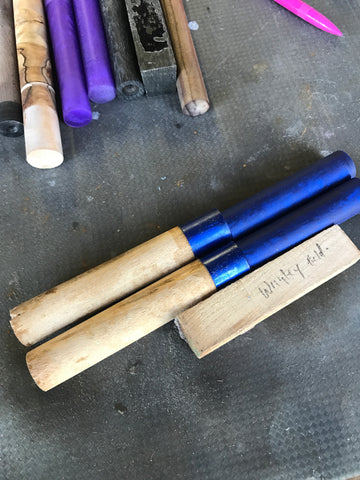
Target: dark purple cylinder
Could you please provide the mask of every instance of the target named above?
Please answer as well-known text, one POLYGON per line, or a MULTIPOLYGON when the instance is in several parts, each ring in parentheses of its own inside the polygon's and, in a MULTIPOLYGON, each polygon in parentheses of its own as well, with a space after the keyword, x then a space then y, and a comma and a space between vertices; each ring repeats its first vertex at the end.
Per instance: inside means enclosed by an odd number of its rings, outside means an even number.
POLYGON ((99 103, 105 103, 114 99, 116 95, 116 90, 109 57, 99 4, 97 0, 73 0, 73 3, 79 38, 89 97, 92 102, 99 103))
POLYGON ((46 12, 54 54, 55 64, 59 85, 62 107, 63 117, 66 124, 72 127, 81 127, 86 125, 92 121, 92 113, 87 91, 75 21, 71 0, 44 0, 44 4, 46 12))

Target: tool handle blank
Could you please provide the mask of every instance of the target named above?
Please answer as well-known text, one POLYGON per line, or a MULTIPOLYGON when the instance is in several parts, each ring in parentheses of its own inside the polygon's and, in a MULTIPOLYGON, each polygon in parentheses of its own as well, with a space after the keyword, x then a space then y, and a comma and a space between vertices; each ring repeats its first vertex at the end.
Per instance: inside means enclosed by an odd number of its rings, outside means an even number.
POLYGON ((289 176, 243 201, 223 211, 223 215, 230 228, 233 238, 237 238, 250 233, 256 228, 257 229, 269 221, 282 215, 289 210, 296 207, 329 189, 355 176, 356 172, 355 164, 349 155, 342 151, 337 151, 329 155, 289 176))
POLYGON ((32 345, 78 319, 128 295, 174 270, 194 259, 194 255, 186 238, 179 227, 176 227, 78 276, 67 281, 16 307, 10 311, 11 319, 11 325, 17 338, 25 345, 32 345))
POLYGON ((52 72, 47 41, 46 24, 42 0, 28 0, 24 2, 20 0, 13 0, 16 43, 24 122, 24 130, 27 162, 36 168, 53 168, 63 163, 63 155, 60 134, 60 130, 55 101, 55 96, 52 83, 52 72))
POLYGON ((170 321, 182 311, 213 293, 216 289, 211 277, 200 261, 196 260, 183 268, 163 278, 131 296, 34 349, 28 353, 26 359, 29 370, 35 382, 42 390, 46 391, 56 386, 122 349, 170 321))
POLYGON ((99 0, 99 5, 101 10, 104 27, 106 35, 110 59, 112 64, 116 87, 118 95, 126 99, 136 99, 145 93, 144 87, 142 83, 138 64, 129 24, 125 3, 124 1, 114 0, 99 0))
POLYGON ((14 30, 14 25, 12 5, 12 0, 2 0, 0 7, 0 134, 11 137, 23 135, 22 114, 18 70, 16 60, 16 54, 14 30))
POLYGON ((206 113, 209 108, 209 100, 196 53, 188 23, 182 0, 161 0, 173 47, 178 69, 177 88, 182 111, 185 115, 196 116, 206 113))

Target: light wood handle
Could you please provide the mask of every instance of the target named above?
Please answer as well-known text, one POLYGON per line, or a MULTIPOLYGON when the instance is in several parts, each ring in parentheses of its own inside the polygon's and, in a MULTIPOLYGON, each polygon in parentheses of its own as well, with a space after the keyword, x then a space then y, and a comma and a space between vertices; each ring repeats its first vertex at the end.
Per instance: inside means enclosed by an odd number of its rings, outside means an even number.
POLYGON ((38 168, 55 168, 63 162, 63 156, 59 123, 56 109, 55 96, 53 88, 51 66, 48 47, 44 12, 41 0, 13 0, 15 30, 17 54, 24 122, 24 129, 26 152, 26 158, 29 164, 38 168))
POLYGON ((206 113, 209 108, 209 101, 192 38, 182 0, 161 0, 161 2, 168 27, 173 47, 178 69, 177 88, 182 110, 185 115, 196 116, 206 113))
POLYGON ((0 133, 6 136, 18 136, 23 133, 22 118, 22 112, 20 100, 20 95, 19 78, 16 57, 16 53, 12 4, 12 0, 1 0, 0 7, 0 133))
POLYGON ((86 321, 29 352, 26 357, 28 368, 35 382, 42 390, 47 391, 106 358, 172 320, 179 313, 214 292, 216 288, 209 273, 199 260, 195 261, 142 290, 86 321))
POLYGON ((66 282, 16 307, 10 311, 11 319, 11 325, 17 338, 25 345, 32 345, 62 328, 83 317, 128 295, 180 267, 194 259, 194 254, 185 236, 179 226, 168 231, 66 282))

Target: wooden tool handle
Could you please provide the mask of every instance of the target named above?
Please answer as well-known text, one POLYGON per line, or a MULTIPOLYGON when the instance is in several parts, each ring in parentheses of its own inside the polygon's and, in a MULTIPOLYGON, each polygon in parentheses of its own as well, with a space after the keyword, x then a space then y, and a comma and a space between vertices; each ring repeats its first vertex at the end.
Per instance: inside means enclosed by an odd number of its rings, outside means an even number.
POLYGON ((11 310, 11 325, 17 338, 25 345, 32 345, 62 328, 83 317, 128 295, 189 262, 194 259, 194 254, 185 236, 179 226, 168 231, 140 245, 117 257, 94 268, 18 306, 11 310))
POLYGON ((50 63, 44 12, 41 0, 13 0, 16 43, 24 122, 24 128, 27 162, 33 166, 39 168, 53 168, 63 163, 63 157, 59 125, 52 82, 51 63, 50 63))
POLYGON ((209 108, 209 101, 192 38, 182 0, 161 0, 162 5, 169 31, 178 68, 177 88, 182 110, 185 115, 196 116, 206 113, 209 108))
POLYGON ((12 0, 2 0, 0 7, 0 91, 0 102, 9 101, 20 103, 20 95, 18 74, 16 60, 16 54, 14 34, 13 23, 12 4, 12 0))
POLYGON ((20 136, 23 132, 19 80, 16 57, 13 14, 12 7, 12 0, 1 0, 0 9, 0 133, 6 136, 20 136))
POLYGON ((214 292, 216 288, 209 273, 198 259, 188 265, 129 297, 117 304, 38 347, 28 353, 26 359, 29 370, 36 383, 42 390, 47 391, 127 346, 170 321, 180 312, 214 292))

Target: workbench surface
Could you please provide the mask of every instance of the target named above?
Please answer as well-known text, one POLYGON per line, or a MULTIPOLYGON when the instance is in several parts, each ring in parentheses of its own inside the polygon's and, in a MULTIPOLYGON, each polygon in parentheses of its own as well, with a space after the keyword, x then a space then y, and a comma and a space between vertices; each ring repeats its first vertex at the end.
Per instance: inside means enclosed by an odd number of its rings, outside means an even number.
MULTIPOLYGON (((33 383, 25 364, 26 349, 17 341, 9 326, 8 309, 128 249, 216 207, 222 209, 240 201, 335 150, 346 150, 360 170, 360 0, 313 0, 312 5, 333 21, 344 33, 342 39, 320 31, 270 0, 189 0, 185 2, 188 19, 200 24, 193 36, 211 102, 211 110, 200 118, 183 117, 176 94, 93 106, 94 122, 80 130, 61 124, 65 161, 58 169, 41 171, 26 164, 23 138, 1 138, 1 228, 0 241, 1 323, 0 478, 8 480, 82 479, 171 480, 346 479, 360 474, 360 264, 356 265, 210 355, 198 361, 171 323, 46 394, 33 383)), ((360 247, 360 218, 355 218, 342 225, 355 244, 360 247)))

